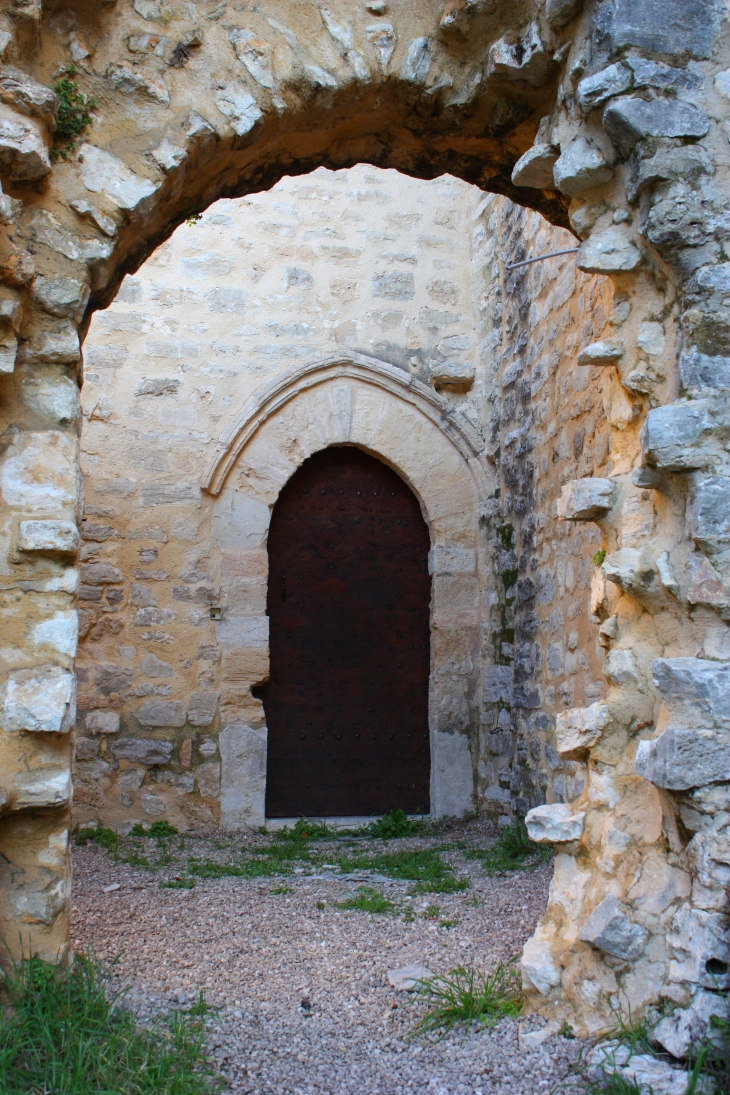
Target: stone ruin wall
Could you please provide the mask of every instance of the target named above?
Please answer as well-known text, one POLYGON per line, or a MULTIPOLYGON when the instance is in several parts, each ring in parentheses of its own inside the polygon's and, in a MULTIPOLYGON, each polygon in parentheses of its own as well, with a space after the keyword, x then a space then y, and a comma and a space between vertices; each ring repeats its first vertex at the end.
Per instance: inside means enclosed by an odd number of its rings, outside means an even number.
MULTIPOLYGON (((728 984, 730 575, 730 480, 727 469, 730 340, 728 250, 730 54, 726 7, 718 0, 546 0, 546 4, 460 0, 369 8, 339 2, 321 6, 289 0, 275 6, 151 0, 98 4, 8 0, 0 14, 0 82, 2 463, 2 793, 0 914, 8 936, 55 960, 67 953, 70 882, 68 847, 80 478, 78 471, 78 369, 91 311, 109 305, 120 285, 189 214, 224 198, 265 190, 284 176, 367 163, 421 177, 450 174, 538 211, 582 240, 576 267, 611 279, 615 318, 610 335, 583 348, 592 388, 601 383, 611 451, 604 473, 566 481, 559 502, 565 520, 597 524, 607 556, 591 578, 591 605, 605 653, 603 699, 574 688, 573 706, 555 712, 555 748, 561 760, 585 766, 585 788, 570 804, 539 807, 530 824, 559 846, 548 912, 522 957, 529 1006, 585 1032, 612 1022, 610 1008, 631 1005, 633 1016, 663 1001, 679 1006, 662 1043, 681 1053, 691 1023, 703 1024, 715 988, 728 984), (58 105, 48 87, 72 58, 80 65, 81 88, 99 100, 80 155, 51 161, 58 105)), ((485 513, 486 539, 498 537, 501 521, 513 524, 517 571, 515 611, 515 673, 511 715, 521 783, 514 798, 541 781, 526 700, 547 681, 550 616, 530 567, 542 501, 529 492, 530 464, 541 470, 540 391, 527 404, 526 368, 534 366, 525 359, 514 412, 507 383, 499 417, 514 414, 517 442, 504 427, 498 458, 525 513, 485 513)), ((528 343, 530 268, 504 297, 506 344, 528 343)), ((495 674, 493 687, 508 689, 507 675, 495 674)), ((494 762, 483 783, 494 786, 494 762)))
MULTIPOLYGON (((575 245, 574 238, 531 213, 449 178, 423 184, 391 172, 361 167, 282 181, 269 194, 218 203, 195 224, 181 227, 122 288, 111 308, 95 316, 85 343, 81 464, 85 479, 81 564, 74 823, 128 827, 162 816, 180 827, 221 821, 219 728, 240 721, 257 730, 265 723, 261 703, 225 677, 232 628, 245 628, 258 663, 251 686, 266 678, 266 589, 266 514, 254 507, 239 534, 249 552, 250 572, 230 581, 214 529, 221 506, 198 487, 213 446, 257 388, 293 367, 338 348, 373 356, 438 389, 442 398, 476 427, 501 475, 500 490, 480 505, 487 567, 481 589, 482 637, 476 717, 462 723, 454 712, 451 730, 467 733, 474 770, 472 792, 462 806, 506 817, 545 802, 576 798, 586 778, 574 761, 564 765, 555 750, 552 710, 603 697, 602 658, 588 604, 598 529, 566 530, 554 514, 559 485, 544 483, 547 466, 567 480, 602 469, 609 451, 599 385, 590 383, 591 369, 575 364, 580 348, 604 333, 610 281, 577 272, 572 254, 538 264, 528 278, 504 278, 505 263, 575 245), (529 520, 532 509, 499 451, 514 452, 516 422, 516 407, 526 405, 519 385, 533 370, 535 395, 544 388, 540 534, 554 545, 536 573, 533 556, 517 565, 514 513, 529 520), (533 602, 517 595, 517 575, 524 569, 537 581, 542 630, 517 652, 540 686, 529 688, 519 670, 511 696, 516 612, 529 612, 533 602), (543 455, 561 409, 564 419, 557 457, 543 455), (529 302, 529 340, 520 339, 517 315, 529 302), (570 560, 555 565, 551 555, 567 553, 556 538, 568 540, 570 560), (589 439, 581 467, 574 462, 587 434, 589 439), (210 605, 221 606, 222 622, 211 621, 210 605)), ((223 825, 241 824, 224 810, 223 825)), ((263 822, 261 807, 249 824, 263 822)))

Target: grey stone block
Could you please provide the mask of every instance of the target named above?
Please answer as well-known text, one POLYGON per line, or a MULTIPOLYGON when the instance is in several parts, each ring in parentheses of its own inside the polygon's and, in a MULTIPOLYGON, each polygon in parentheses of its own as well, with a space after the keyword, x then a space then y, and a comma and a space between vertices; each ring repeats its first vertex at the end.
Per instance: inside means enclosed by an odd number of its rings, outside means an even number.
POLYGON ((714 167, 710 158, 701 146, 679 146, 659 149, 652 157, 642 158, 638 150, 634 152, 630 162, 627 183, 627 196, 630 202, 634 202, 640 193, 647 187, 663 181, 686 180, 694 181, 701 175, 710 175, 714 173, 714 167))
POLYGON ((512 678, 513 672, 511 666, 493 665, 485 667, 484 674, 484 701, 490 703, 503 702, 512 703, 512 678))
POLYGON ((169 484, 151 483, 141 487, 139 493, 141 507, 164 505, 171 505, 189 503, 200 504, 200 489, 196 484, 183 482, 169 484))
POLYGON ((632 87, 634 80, 633 72, 625 64, 616 63, 591 76, 585 78, 579 82, 576 91, 576 97, 581 110, 585 115, 608 100, 608 99, 621 94, 632 87))
POLYGON ((546 17, 551 26, 558 29, 568 25, 582 10, 584 0, 547 0, 545 11, 546 17))
POLYGON ((690 104, 680 101, 664 99, 646 100, 635 97, 625 97, 609 104, 603 112, 603 126, 619 150, 627 156, 639 141, 649 138, 699 138, 705 136, 709 129, 709 121, 703 112, 690 104))
POLYGON ((237 830, 248 827, 257 827, 265 821, 265 801, 267 746, 267 728, 254 729, 243 723, 233 723, 221 730, 219 737, 219 744, 221 756, 221 829, 226 830, 237 830))
POLYGON ((75 554, 78 548, 79 539, 78 530, 75 523, 68 521, 46 520, 21 521, 19 530, 18 547, 20 551, 48 554, 75 554))
POLYGON ((652 1041, 660 1045, 675 1058, 682 1059, 686 1057, 691 1047, 700 1045, 704 1039, 708 1039, 721 1049, 723 1042, 722 1030, 712 1025, 712 1018, 727 1019, 727 1003, 720 994, 702 990, 693 997, 690 1007, 676 1009, 673 1013, 660 1021, 652 1030, 652 1041))
POLYGON ((554 189, 553 167, 559 157, 559 151, 551 145, 535 145, 520 157, 513 169, 511 177, 512 181, 516 186, 529 187, 541 189, 554 189))
POLYGON ((529 811, 524 819, 530 839, 537 843, 555 844, 579 840, 582 835, 584 824, 585 812, 573 813, 571 806, 559 803, 536 807, 529 811))
POLYGON ((614 480, 595 477, 588 477, 567 482, 563 487, 557 505, 558 517, 565 520, 592 520, 607 513, 611 506, 616 487, 614 480))
POLYGON ((591 188, 610 181, 614 174, 613 169, 607 162, 603 152, 583 137, 578 137, 567 146, 554 165, 553 176, 556 187, 562 192, 571 196, 576 196, 591 188))
POLYGON ((76 695, 74 674, 55 666, 39 666, 32 669, 15 671, 0 687, 0 729, 10 732, 17 731, 67 733, 74 725, 76 709, 76 695))
POLYGON ((701 352, 694 347, 681 353, 679 361, 679 369, 683 387, 685 391, 696 391, 705 389, 730 390, 730 357, 717 355, 709 355, 701 352))
POLYGON ((694 984, 716 990, 730 987, 730 972, 728 968, 728 918, 724 911, 705 911, 685 903, 676 912, 667 931, 667 947, 670 959, 669 980, 673 982, 694 984))
POLYGON ((221 767, 219 763, 213 762, 208 762, 201 765, 197 773, 197 780, 199 793, 204 797, 210 797, 217 798, 220 791, 220 781, 221 767))
POLYGON ((636 268, 641 260, 641 254, 636 245, 623 229, 616 226, 591 236, 581 244, 576 261, 578 268, 586 272, 595 273, 627 272, 636 268))
POLYGON ((59 317, 74 317, 78 323, 83 316, 90 293, 89 287, 85 282, 78 279, 56 276, 48 278, 40 276, 35 278, 32 288, 32 297, 44 310, 59 317))
POLYGON ((212 691, 208 692, 196 691, 191 694, 188 701, 188 722, 194 726, 209 726, 215 717, 220 695, 219 692, 212 691))
POLYGON ((730 729, 730 663, 717 662, 704 659, 679 657, 654 659, 651 666, 653 682, 665 702, 669 705, 680 703, 693 705, 710 716, 714 723, 730 729))
POLYGON ((123 578, 122 573, 119 569, 108 563, 91 563, 89 564, 81 564, 79 569, 81 581, 86 585, 95 586, 121 582, 123 578))
POLYGON ((646 929, 632 921, 625 906, 621 904, 614 895, 609 895, 593 911, 580 929, 579 938, 600 950, 624 960, 635 960, 643 951, 648 935, 646 929))
POLYGON ((730 540, 730 479, 719 476, 697 480, 693 485, 688 511, 691 531, 696 540, 712 545, 720 545, 730 540))
POLYGON ((378 298, 383 298, 404 301, 412 300, 415 294, 415 285, 413 273, 409 272, 392 271, 373 275, 371 282, 371 296, 378 298))
POLYGON ((709 783, 727 780, 730 769, 730 737, 728 733, 707 728, 687 728, 667 727, 656 739, 640 742, 636 756, 636 771, 641 776, 658 786, 670 790, 685 790, 709 783))
POLYGON ((657 54, 699 59, 708 58, 724 7, 719 0, 615 0, 610 4, 602 5, 598 15, 598 27, 612 53, 629 45, 657 54))
MULTIPOLYGON (((148 766, 163 765, 168 763, 172 757, 173 746, 171 742, 161 740, 124 738, 116 741, 110 746, 115 757, 148 766)), ((161 701, 148 701, 150 705, 161 701)))
POLYGON ((182 727, 186 720, 186 713, 183 704, 179 702, 170 702, 154 699, 148 699, 136 710, 136 716, 140 724, 151 727, 182 727))
POLYGON ((117 733, 120 728, 120 717, 118 713, 114 711, 103 709, 88 711, 85 720, 85 726, 88 733, 99 734, 110 734, 117 733))
POLYGON ((645 462, 661 469, 677 471, 697 469, 707 463, 711 455, 706 446, 718 426, 710 411, 710 404, 702 400, 686 401, 652 409, 648 414, 640 435, 643 458, 645 462))
POLYGON ((170 394, 176 395, 181 385, 181 381, 176 378, 169 378, 161 377, 159 378, 142 378, 135 383, 134 394, 136 397, 143 396, 161 396, 170 394))

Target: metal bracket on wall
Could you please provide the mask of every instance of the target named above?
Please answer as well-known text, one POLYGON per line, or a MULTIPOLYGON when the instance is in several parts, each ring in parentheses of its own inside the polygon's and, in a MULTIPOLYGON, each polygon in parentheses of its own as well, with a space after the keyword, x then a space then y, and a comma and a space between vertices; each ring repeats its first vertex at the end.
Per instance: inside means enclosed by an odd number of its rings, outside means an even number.
POLYGON ((548 259, 554 257, 575 253, 580 249, 578 247, 574 248, 561 250, 549 253, 512 264, 505 265, 505 271, 510 271, 523 266, 548 259))

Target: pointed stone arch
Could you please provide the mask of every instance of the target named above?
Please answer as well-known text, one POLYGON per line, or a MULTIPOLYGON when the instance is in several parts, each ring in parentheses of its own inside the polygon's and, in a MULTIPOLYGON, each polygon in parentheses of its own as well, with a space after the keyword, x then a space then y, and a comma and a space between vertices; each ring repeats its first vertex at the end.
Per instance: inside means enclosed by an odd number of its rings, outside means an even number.
MULTIPOLYGON (((429 721, 431 748, 431 806, 433 815, 462 815, 473 808, 474 770, 479 722, 479 640, 481 620, 480 590, 489 561, 478 540, 480 506, 496 484, 478 432, 434 392, 399 369, 376 359, 350 353, 326 355, 283 375, 260 390, 223 433, 203 478, 202 489, 215 496, 213 535, 233 575, 243 572, 243 545, 265 547, 271 513, 282 488, 308 456, 332 445, 356 445, 390 465, 408 483, 420 502, 431 540, 429 563, 432 579, 429 721)), ((220 730, 222 761, 221 824, 228 828, 261 824, 264 818, 266 736, 235 719, 220 730)), ((227 591, 225 577, 221 597, 225 619, 217 635, 224 654, 221 687, 226 690, 226 652, 235 668, 237 685, 251 687, 266 679, 268 662, 267 617, 253 629, 249 618, 239 626, 227 610, 227 591), (252 664, 250 679, 241 681, 241 664, 252 664)))

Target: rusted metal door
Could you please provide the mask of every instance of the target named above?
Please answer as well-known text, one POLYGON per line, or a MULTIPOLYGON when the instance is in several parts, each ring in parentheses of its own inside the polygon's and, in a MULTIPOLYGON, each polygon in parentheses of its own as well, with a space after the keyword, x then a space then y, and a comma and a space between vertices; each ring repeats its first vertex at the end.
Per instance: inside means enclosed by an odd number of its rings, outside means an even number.
POLYGON ((268 728, 266 812, 268 817, 370 815, 397 808, 410 812, 428 812, 430 767, 428 712, 430 578, 428 572, 429 534, 414 494, 390 468, 355 447, 330 447, 308 459, 284 488, 274 509, 269 536, 270 681, 256 693, 263 698, 268 728))

